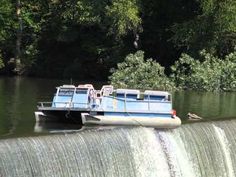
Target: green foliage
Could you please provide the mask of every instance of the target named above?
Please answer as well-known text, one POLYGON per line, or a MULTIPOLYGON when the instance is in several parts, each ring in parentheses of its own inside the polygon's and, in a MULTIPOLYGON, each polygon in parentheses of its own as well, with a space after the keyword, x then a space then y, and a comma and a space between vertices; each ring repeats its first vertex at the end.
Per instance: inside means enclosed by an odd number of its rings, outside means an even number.
POLYGON ((121 36, 127 34, 128 30, 129 31, 135 30, 138 31, 138 28, 141 24, 141 19, 139 16, 139 12, 140 10, 137 3, 137 0, 128 0, 130 1, 124 0, 113 0, 111 5, 107 5, 106 8, 106 14, 110 20, 110 22, 109 27, 110 25, 109 33, 114 34, 118 36, 121 36))
POLYGON ((1 0, 0 7, 0 42, 2 42, 8 38, 11 34, 12 30, 14 30, 14 20, 11 15, 14 13, 14 7, 12 3, 8 0, 1 0))
MULTIPOLYGON (((109 71, 109 67, 114 66, 118 58, 123 57, 125 49, 123 42, 124 37, 128 34, 133 34, 132 31, 136 31, 139 24, 136 20, 140 18, 139 15, 136 0, 129 0, 125 2, 117 0, 108 1, 100 0, 67 0, 61 1, 56 0, 43 2, 47 5, 44 5, 39 6, 42 13, 39 18, 33 18, 37 23, 37 19, 41 19, 39 25, 41 29, 36 33, 35 31, 34 33, 38 42, 32 42, 38 52, 37 59, 35 62, 34 67, 43 68, 49 68, 44 72, 39 71, 40 74, 51 75, 57 75, 58 77, 69 76, 70 68, 73 72, 77 69, 81 73, 87 72, 86 67, 79 67, 89 60, 92 63, 98 63, 99 67, 95 73, 105 68, 106 76, 109 71), (58 68, 54 70, 51 70, 52 67, 58 68)), ((76 74, 74 77, 86 76, 86 74, 76 74)), ((29 57, 30 61, 33 57, 29 57)))
POLYGON ((3 68, 4 66, 4 64, 1 58, 0 61, 0 68, 3 68))
POLYGON ((232 53, 231 53, 226 56, 224 61, 222 62, 221 83, 221 88, 222 90, 231 91, 236 91, 236 52, 232 53))
POLYGON ((1 51, 0 52, 0 69, 4 67, 4 63, 3 63, 1 51))
POLYGON ((35 62, 37 58, 39 51, 37 49, 37 45, 36 47, 37 43, 35 42, 31 44, 26 46, 24 52, 24 53, 22 60, 23 64, 24 62, 25 67, 27 67, 29 69, 35 62))
POLYGON ((173 73, 171 77, 179 89, 185 89, 196 90, 209 91, 232 90, 236 90, 236 53, 232 53, 226 56, 225 59, 220 59, 210 54, 204 50, 200 52, 201 59, 197 60, 186 54, 182 54, 179 60, 175 62, 171 69, 173 73))
MULTIPOLYGON (((15 1, 2 0, 0 6, 0 48, 4 54, 3 58, 7 61, 15 56, 17 30, 21 28, 20 33, 21 63, 28 68, 44 63, 39 59, 43 57, 47 60, 49 57, 49 63, 54 62, 50 55, 52 55, 50 50, 45 49, 44 47, 49 48, 55 45, 55 52, 63 52, 58 45, 68 45, 68 48, 75 47, 78 52, 71 54, 74 56, 67 56, 70 61, 77 60, 82 56, 85 58, 93 57, 95 61, 100 60, 104 60, 113 56, 107 56, 107 53, 115 53, 112 49, 119 48, 123 45, 122 38, 129 33, 137 30, 141 22, 137 0, 130 0, 126 1, 120 0, 105 1, 101 0, 53 0, 47 1, 25 0, 21 1, 20 10, 20 18, 17 19, 15 1), (21 25, 19 19, 23 20, 21 25), (81 46, 81 51, 77 48, 81 46), (94 39, 87 39, 89 38, 96 38, 94 39)), ((118 51, 117 53, 123 53, 118 51)))
POLYGON ((117 88, 125 88, 148 89, 153 89, 170 90, 174 88, 173 86, 174 86, 172 82, 168 79, 164 72, 164 67, 161 66, 156 62, 151 59, 144 60, 144 52, 142 51, 138 51, 134 54, 130 54, 125 58, 124 62, 118 64, 117 67, 118 67, 109 78, 112 85, 113 85, 117 88))
POLYGON ((11 51, 9 55, 8 53, 9 56, 12 55, 14 50, 12 49, 15 49, 15 41, 13 40, 16 27, 15 19, 12 16, 15 12, 14 4, 10 3, 12 2, 8 0, 2 0, 0 4, 0 68, 1 68, 5 67, 4 62, 5 64, 5 56, 7 52, 5 51, 11 51))
POLYGON ((22 50, 21 57, 21 61, 24 66, 25 67, 29 69, 34 63, 36 61, 39 51, 38 46, 38 42, 40 39, 43 24, 46 20, 47 16, 47 8, 46 10, 48 4, 44 4, 46 3, 42 1, 30 0, 32 1, 24 0, 26 1, 21 1, 21 8, 22 28, 22 47, 21 45, 22 50))
POLYGON ((141 19, 139 16, 139 11, 140 9, 138 5, 137 0, 113 0, 108 2, 101 0, 93 1, 95 0, 76 0, 70 1, 66 0, 68 1, 58 2, 54 3, 52 11, 56 10, 60 19, 63 23, 68 25, 68 22, 71 22, 87 26, 98 25, 100 28, 105 29, 108 35, 114 35, 118 37, 126 35, 130 31, 137 30, 141 23, 141 19))
POLYGON ((171 40, 179 47, 186 47, 188 52, 193 54, 200 50, 205 49, 210 52, 214 54, 218 54, 219 56, 223 56, 233 51, 236 43, 236 22, 235 18, 236 14, 236 0, 221 0, 223 1, 215 0, 199 0, 199 8, 197 15, 193 18, 186 20, 181 23, 175 23, 172 27, 172 31, 174 34, 171 40))

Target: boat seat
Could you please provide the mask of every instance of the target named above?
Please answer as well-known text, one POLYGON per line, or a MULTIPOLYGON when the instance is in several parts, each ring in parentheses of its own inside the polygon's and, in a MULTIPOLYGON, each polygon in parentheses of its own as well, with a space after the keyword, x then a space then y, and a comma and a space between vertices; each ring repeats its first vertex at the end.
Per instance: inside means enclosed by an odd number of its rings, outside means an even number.
POLYGON ((64 85, 60 86, 60 88, 75 88, 75 86, 73 85, 64 85))
POLYGON ((140 96, 140 92, 139 90, 131 89, 117 89, 116 92, 118 98, 134 99, 138 99, 140 96))
POLYGON ((168 92, 162 91, 157 91, 145 90, 144 93, 144 100, 158 100, 162 101, 166 100, 170 100, 170 94, 168 92))
POLYGON ((94 89, 94 88, 92 84, 82 84, 78 85, 78 88, 87 88, 95 90, 94 89))
POLYGON ((73 85, 62 85, 64 86, 57 87, 57 94, 54 96, 53 100, 52 107, 71 107, 71 100, 74 94, 75 86, 73 85))
POLYGON ((76 90, 75 94, 74 94, 72 99, 73 107, 80 108, 87 108, 90 100, 89 99, 89 95, 90 91, 92 91, 94 90, 87 87, 83 86, 76 88, 76 90))
POLYGON ((103 96, 108 96, 112 94, 113 92, 113 86, 111 85, 105 85, 103 86, 102 87, 102 88, 100 92, 100 95, 103 96))

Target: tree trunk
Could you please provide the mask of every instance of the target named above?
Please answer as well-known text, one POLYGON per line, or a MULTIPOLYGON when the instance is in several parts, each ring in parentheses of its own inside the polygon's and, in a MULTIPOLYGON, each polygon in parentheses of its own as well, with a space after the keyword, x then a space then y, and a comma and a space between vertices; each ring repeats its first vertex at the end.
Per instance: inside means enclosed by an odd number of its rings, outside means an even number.
POLYGON ((22 33, 22 26, 21 9, 21 4, 20 0, 17 0, 16 8, 16 12, 18 23, 18 27, 16 37, 16 46, 15 63, 15 67, 14 71, 16 74, 20 74, 21 68, 22 70, 21 59, 21 49, 22 33))

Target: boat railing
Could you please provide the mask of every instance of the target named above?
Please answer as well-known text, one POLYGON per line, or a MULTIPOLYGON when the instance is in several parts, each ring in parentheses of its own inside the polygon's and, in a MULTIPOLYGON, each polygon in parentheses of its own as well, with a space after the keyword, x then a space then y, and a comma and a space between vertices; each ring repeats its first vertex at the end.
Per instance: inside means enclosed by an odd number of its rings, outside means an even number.
POLYGON ((135 99, 125 98, 121 98, 114 96, 105 96, 111 98, 118 100, 129 102, 142 102, 157 103, 164 103, 165 102, 169 103, 172 101, 164 99, 162 100, 158 100, 144 99, 135 99))
MULTIPOLYGON (((117 101, 120 101, 122 103, 123 101, 123 107, 124 111, 131 111, 133 112, 138 110, 136 109, 140 109, 137 111, 151 112, 155 111, 158 106, 160 105, 164 105, 164 104, 168 105, 172 104, 172 101, 168 99, 157 100, 145 99, 137 98, 139 99, 132 99, 124 97, 125 98, 120 98, 113 95, 111 96, 105 96, 108 98, 116 100, 116 101, 113 101, 113 104, 116 105, 117 105, 117 101), (133 105, 132 107, 129 105, 133 103, 137 103, 137 107, 133 108, 133 105), (136 108, 140 106, 142 107, 138 108, 136 108)), ((118 106, 114 106, 112 107, 116 107, 118 106)), ((169 111, 167 111, 168 113, 169 115, 169 111)), ((163 111, 164 110, 160 111, 163 112, 163 111)), ((116 109, 118 108, 113 108, 116 109)))
POLYGON ((38 105, 39 108, 49 108, 49 107, 61 108, 65 107, 63 108, 88 108, 90 104, 88 103, 71 102, 39 102, 38 105), (61 106, 58 106, 59 105, 61 106))
POLYGON ((37 106, 40 107, 44 108, 45 107, 51 107, 53 102, 38 102, 37 106))

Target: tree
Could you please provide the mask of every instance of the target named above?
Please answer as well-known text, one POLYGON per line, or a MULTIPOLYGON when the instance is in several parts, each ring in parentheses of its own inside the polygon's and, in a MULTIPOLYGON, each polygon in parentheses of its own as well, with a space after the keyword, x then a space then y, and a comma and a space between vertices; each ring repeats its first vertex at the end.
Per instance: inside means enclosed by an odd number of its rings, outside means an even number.
POLYGON ((204 49, 212 53, 218 54, 219 56, 223 56, 230 53, 234 51, 234 48, 236 44, 236 22, 235 18, 236 14, 236 0, 199 0, 199 9, 196 9, 198 13, 193 19, 186 20, 181 23, 176 23, 172 27, 172 31, 174 35, 172 39, 177 47, 185 47, 187 52, 191 53, 196 55, 197 52, 204 49))
POLYGON ((232 91, 236 89, 236 53, 231 53, 224 58, 219 58, 203 50, 200 53, 201 58, 193 58, 186 54, 182 54, 179 60, 175 62, 175 63, 172 67, 172 78, 176 85, 180 89, 196 90, 205 91, 221 91, 223 90, 232 91))
MULTIPOLYGON (((41 28, 38 43, 39 54, 38 59, 33 67, 38 69, 39 73, 50 75, 53 73, 60 77, 80 77, 90 76, 84 73, 94 73, 90 78, 94 79, 101 76, 104 78, 108 73, 110 67, 126 54, 127 54, 124 48, 129 48, 123 44, 123 40, 127 34, 137 32, 141 21, 139 14, 138 2, 135 0, 130 0, 125 2, 121 0, 104 1, 104 0, 66 0, 62 1, 51 1, 47 3, 48 11, 44 13, 43 21, 40 25, 41 28), (102 73, 101 75, 97 74, 93 67, 97 67, 98 73, 102 73), (44 72, 39 71, 44 67, 44 72)), ((34 68, 33 72, 38 71, 34 68)))
POLYGON ((117 88, 129 88, 144 89, 142 90, 149 89, 153 89, 170 90, 174 89, 174 85, 168 78, 165 74, 164 71, 164 67, 161 66, 157 63, 151 59, 144 60, 144 52, 142 51, 138 51, 134 54, 130 54, 125 58, 124 62, 118 64, 116 69, 112 71, 112 75, 109 77, 111 84, 115 86, 117 88))
POLYGON ((4 64, 2 59, 1 50, 0 52, 0 69, 4 67, 4 64))
POLYGON ((12 19, 12 14, 14 14, 14 9, 15 11, 13 4, 8 0, 2 0, 0 4, 0 68, 4 67, 4 63, 6 63, 5 57, 12 57, 14 52, 14 43, 12 43, 13 39, 13 34, 15 27, 15 22, 13 18, 12 19))
POLYGON ((3 0, 0 5, 0 45, 2 53, 2 57, 4 61, 6 67, 14 63, 14 67, 10 67, 7 69, 14 70, 18 75, 27 67, 31 65, 32 61, 29 60, 34 57, 32 51, 36 51, 36 47, 31 47, 37 43, 36 40, 39 36, 37 36, 39 31, 40 21, 41 20, 40 15, 40 10, 42 10, 40 7, 43 1, 38 2, 38 1, 17 0, 15 3, 15 1, 3 0))
POLYGON ((17 0, 16 5, 16 14, 18 23, 18 27, 16 35, 16 44, 15 61, 15 68, 14 70, 18 75, 21 71, 21 51, 22 35, 22 25, 21 8, 21 1, 19 0, 17 0))
POLYGON ((127 34, 127 32, 132 31, 137 32, 141 32, 139 31, 140 29, 139 28, 141 24, 141 19, 139 15, 140 13, 140 9, 137 0, 128 0, 130 1, 124 0, 113 0, 111 5, 107 5, 106 8, 106 14, 108 19, 109 19, 108 23, 109 27, 109 32, 110 34, 114 34, 118 36, 121 36, 127 34))

